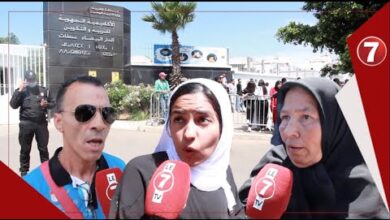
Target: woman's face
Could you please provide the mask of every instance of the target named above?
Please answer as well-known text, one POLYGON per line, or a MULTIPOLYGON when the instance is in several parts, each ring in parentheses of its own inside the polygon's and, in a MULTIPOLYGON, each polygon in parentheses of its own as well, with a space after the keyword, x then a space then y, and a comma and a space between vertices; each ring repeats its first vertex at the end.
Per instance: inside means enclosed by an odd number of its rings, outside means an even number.
POLYGON ((217 114, 212 105, 210 100, 202 93, 198 92, 198 93, 183 95, 176 99, 172 106, 169 124, 172 138, 175 145, 175 148, 181 160, 192 166, 198 165, 207 159, 214 151, 219 141, 220 135, 220 128, 217 114))
POLYGON ((322 157, 322 151, 321 144, 322 132, 320 118, 316 102, 312 95, 302 88, 296 87, 288 91, 285 97, 284 104, 280 112, 281 122, 279 128, 282 139, 284 143, 289 157, 295 166, 302 168, 308 167, 320 161, 322 157))

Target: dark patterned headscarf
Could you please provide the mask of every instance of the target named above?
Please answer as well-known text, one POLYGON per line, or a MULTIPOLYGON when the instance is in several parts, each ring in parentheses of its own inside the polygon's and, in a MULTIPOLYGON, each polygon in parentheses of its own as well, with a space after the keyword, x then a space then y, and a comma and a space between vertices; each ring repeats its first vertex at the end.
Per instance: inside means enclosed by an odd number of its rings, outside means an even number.
MULTIPOLYGON (((319 113, 321 122, 322 136, 322 158, 318 163, 306 168, 299 168, 294 165, 288 157, 285 147, 278 130, 274 132, 274 139, 280 144, 272 148, 262 159, 252 172, 250 176, 255 176, 266 163, 278 163, 292 170, 294 175, 293 190, 289 205, 287 210, 283 217, 288 218, 348 218, 368 217, 373 218, 388 218, 389 214, 378 191, 359 149, 337 102, 335 96, 340 89, 340 87, 330 80, 322 78, 308 78, 295 81, 291 81, 287 82, 283 85, 278 93, 278 114, 276 128, 281 124, 280 111, 283 107, 286 95, 291 88, 300 87, 304 89, 313 96, 317 103, 319 113)), ((240 198, 244 202, 247 194, 248 186, 250 187, 250 181, 247 181, 240 190, 240 198)))

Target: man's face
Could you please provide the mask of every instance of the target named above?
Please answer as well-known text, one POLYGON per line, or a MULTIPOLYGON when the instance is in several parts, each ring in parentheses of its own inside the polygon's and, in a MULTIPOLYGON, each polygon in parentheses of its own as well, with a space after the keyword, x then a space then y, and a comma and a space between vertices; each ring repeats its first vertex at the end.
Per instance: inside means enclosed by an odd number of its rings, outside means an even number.
POLYGON ((73 112, 74 112, 77 106, 87 104, 99 107, 106 107, 110 106, 109 98, 104 88, 84 83, 75 82, 69 86, 64 96, 62 107, 63 113, 55 113, 54 118, 55 126, 63 135, 64 150, 71 156, 83 161, 95 161, 99 159, 104 148, 106 138, 110 129, 110 125, 105 122, 102 117, 101 113, 98 109, 94 115, 88 122, 81 122, 77 121, 73 112))

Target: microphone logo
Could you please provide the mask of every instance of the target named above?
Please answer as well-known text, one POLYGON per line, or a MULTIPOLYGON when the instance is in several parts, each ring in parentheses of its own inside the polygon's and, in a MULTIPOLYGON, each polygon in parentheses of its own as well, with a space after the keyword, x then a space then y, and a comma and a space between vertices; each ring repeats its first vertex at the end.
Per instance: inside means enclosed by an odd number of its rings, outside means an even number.
POLYGON ((176 165, 175 163, 167 162, 163 168, 163 170, 159 172, 153 180, 154 191, 152 199, 152 202, 156 203, 160 203, 162 202, 164 193, 169 191, 173 188, 174 184, 174 177, 172 173, 176 165))
POLYGON ((111 200, 114 194, 118 184, 117 179, 115 173, 108 173, 110 174, 106 174, 107 182, 108 180, 108 185, 106 189, 106 195, 109 200, 111 200))
POLYGON ((270 167, 266 172, 265 176, 259 179, 256 184, 255 186, 256 198, 252 208, 254 208, 261 211, 263 207, 265 200, 272 198, 275 192, 275 182, 274 180, 278 173, 277 169, 270 167))

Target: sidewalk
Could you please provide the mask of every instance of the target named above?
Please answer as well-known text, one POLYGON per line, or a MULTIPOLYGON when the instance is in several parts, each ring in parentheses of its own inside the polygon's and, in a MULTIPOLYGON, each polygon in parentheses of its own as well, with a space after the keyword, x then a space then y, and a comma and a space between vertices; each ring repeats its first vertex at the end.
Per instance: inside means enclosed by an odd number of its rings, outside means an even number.
MULTIPOLYGON (((158 133, 162 133, 163 125, 149 125, 148 120, 138 121, 121 120, 117 120, 112 124, 111 129, 116 129, 133 131, 148 132, 158 133)), ((246 139, 251 140, 255 139, 268 140, 272 137, 272 132, 268 131, 264 132, 256 131, 247 132, 245 126, 238 124, 234 124, 234 139, 246 139)), ((0 134, 4 134, 4 135, 8 133, 8 124, 0 124, 0 134)), ((9 126, 12 128, 10 132, 18 132, 18 123, 14 123, 9 126)), ((47 127, 54 128, 53 120, 50 121, 47 127)))
MULTIPOLYGON (((118 156, 126 162, 137 156, 148 154, 154 151, 156 145, 161 137, 163 125, 151 126, 146 123, 148 121, 130 121, 116 120, 112 126, 110 132, 106 140, 106 145, 105 152, 118 156)), ((234 174, 237 185, 240 186, 247 179, 249 174, 253 168, 270 147, 270 140, 271 134, 267 134, 254 131, 249 133, 245 131, 247 127, 241 128, 236 126, 232 142, 230 163, 234 174)), ((18 140, 19 124, 12 124, 0 125, 0 143, 3 143, 0 147, 0 160, 19 175, 19 162, 20 146, 18 140)), ((49 133, 49 142, 48 149, 51 156, 58 147, 63 145, 63 138, 61 133, 57 131, 52 119, 48 125, 49 133)), ((40 164, 39 155, 35 139, 32 144, 32 148, 30 156, 30 168, 34 168, 40 164)))

